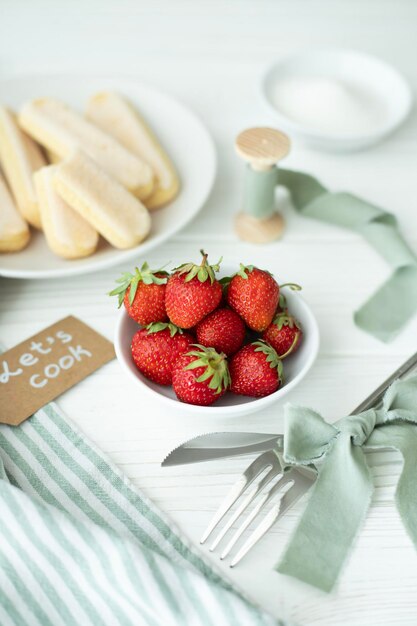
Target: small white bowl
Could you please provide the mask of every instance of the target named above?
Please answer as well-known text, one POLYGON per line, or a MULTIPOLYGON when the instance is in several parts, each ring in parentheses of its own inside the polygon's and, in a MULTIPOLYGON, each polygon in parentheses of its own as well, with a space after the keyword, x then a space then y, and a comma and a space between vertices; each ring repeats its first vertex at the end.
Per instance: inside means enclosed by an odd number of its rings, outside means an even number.
POLYGON ((305 51, 283 59, 273 64, 262 77, 260 88, 264 101, 275 117, 279 128, 300 139, 305 143, 315 148, 333 151, 351 151, 361 149, 378 142, 392 132, 403 122, 410 112, 413 100, 410 88, 403 76, 394 68, 378 58, 355 51, 331 49, 305 51), (369 102, 377 103, 384 112, 378 124, 366 131, 359 128, 357 132, 352 128, 347 132, 320 131, 314 128, 314 124, 301 123, 290 116, 289 111, 284 112, 275 98, 277 87, 290 79, 300 78, 337 81, 342 85, 350 85, 358 89, 369 98, 369 102))
POLYGON ((275 402, 300 383, 311 367, 317 356, 319 345, 319 332, 316 320, 311 310, 299 294, 285 287, 283 291, 287 299, 289 310, 299 321, 303 329, 304 335, 299 348, 293 355, 283 361, 284 369, 284 385, 274 393, 268 396, 256 399, 227 393, 217 402, 210 406, 197 406, 180 402, 176 397, 172 387, 158 385, 149 380, 138 371, 131 357, 131 341, 134 334, 139 330, 140 326, 128 316, 124 308, 120 312, 115 332, 115 349, 118 360, 122 368, 139 388, 145 393, 151 394, 155 399, 165 403, 172 408, 181 408, 184 412, 207 416, 237 416, 251 413, 259 410, 275 402))

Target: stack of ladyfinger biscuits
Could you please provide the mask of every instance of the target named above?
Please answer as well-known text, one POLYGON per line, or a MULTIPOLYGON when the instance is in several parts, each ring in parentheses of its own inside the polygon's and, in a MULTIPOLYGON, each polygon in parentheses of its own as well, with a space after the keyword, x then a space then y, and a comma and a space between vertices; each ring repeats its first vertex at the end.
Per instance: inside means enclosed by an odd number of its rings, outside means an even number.
POLYGON ((117 94, 104 92, 93 95, 88 102, 84 117, 57 99, 41 98, 25 103, 17 116, 8 109, 0 107, 0 253, 21 251, 30 241, 31 227, 43 230, 48 246, 56 254, 69 260, 90 255, 96 250, 100 235, 112 246, 121 249, 134 247, 146 238, 151 228, 150 211, 169 203, 179 192, 179 180, 173 164, 146 123, 130 104, 117 94))

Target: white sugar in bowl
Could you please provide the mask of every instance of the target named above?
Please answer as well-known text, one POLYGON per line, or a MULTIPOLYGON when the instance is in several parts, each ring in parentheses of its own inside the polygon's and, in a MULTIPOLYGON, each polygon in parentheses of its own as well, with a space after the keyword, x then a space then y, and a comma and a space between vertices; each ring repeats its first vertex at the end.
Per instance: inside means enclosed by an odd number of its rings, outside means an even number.
POLYGON ((260 86, 263 99, 276 120, 276 125, 293 137, 300 139, 309 146, 324 150, 343 151, 362 149, 381 140, 396 129, 406 118, 411 109, 412 103, 411 91, 406 81, 397 70, 380 59, 359 52, 346 50, 314 50, 299 53, 281 60, 272 65, 263 77, 260 86))

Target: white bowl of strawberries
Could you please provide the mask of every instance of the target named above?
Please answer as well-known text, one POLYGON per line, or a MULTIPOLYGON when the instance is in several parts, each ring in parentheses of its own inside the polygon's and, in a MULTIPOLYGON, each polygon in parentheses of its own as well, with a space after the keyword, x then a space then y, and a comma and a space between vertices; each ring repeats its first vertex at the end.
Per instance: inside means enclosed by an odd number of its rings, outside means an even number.
POLYGON ((132 274, 126 272, 118 281, 118 286, 109 294, 119 297, 119 306, 124 305, 117 323, 115 338, 116 355, 123 369, 141 389, 173 407, 180 404, 185 411, 235 416, 253 412, 274 402, 299 383, 311 367, 318 353, 319 335, 317 323, 311 310, 298 293, 300 286, 292 284, 279 285, 270 272, 250 265, 224 269, 220 264, 210 265, 206 254, 201 250, 203 257, 200 264, 186 263, 174 269, 170 274, 163 270, 151 270, 146 262, 132 274))

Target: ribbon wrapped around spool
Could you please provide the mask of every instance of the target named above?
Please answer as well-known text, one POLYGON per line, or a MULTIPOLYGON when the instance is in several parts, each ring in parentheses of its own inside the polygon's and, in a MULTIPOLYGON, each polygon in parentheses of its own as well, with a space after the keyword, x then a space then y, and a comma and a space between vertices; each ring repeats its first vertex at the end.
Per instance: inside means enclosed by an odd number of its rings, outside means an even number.
POLYGON ((241 239, 255 243, 264 243, 275 240, 282 235, 284 224, 282 216, 276 211, 275 202, 275 189, 277 185, 277 163, 288 154, 290 147, 290 140, 284 133, 270 128, 252 128, 240 133, 236 140, 236 151, 248 164, 248 173, 245 179, 243 210, 236 217, 235 225, 237 233, 241 239))
MULTIPOLYGON (((417 311, 417 257, 400 234, 395 216, 376 206, 352 194, 345 192, 330 192, 316 179, 310 175, 273 166, 268 169, 256 169, 250 163, 246 172, 244 209, 251 222, 259 222, 261 230, 273 221, 272 213, 275 209, 275 189, 278 184, 284 186, 290 194, 294 208, 303 216, 316 219, 353 230, 361 234, 393 268, 393 272, 386 282, 354 313, 354 320, 357 326, 381 340, 387 342, 391 341, 417 311)), ((243 238, 258 242, 263 241, 257 236, 243 238)), ((270 233, 270 237, 263 242, 276 238, 270 233)), ((246 222, 247 230, 251 226, 246 222)), ((238 137, 245 136, 246 131, 238 137)))

